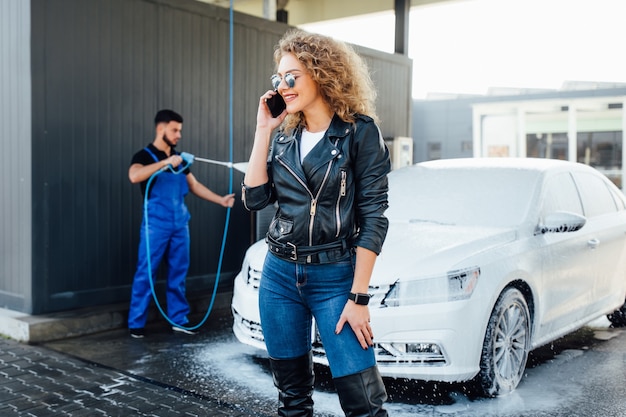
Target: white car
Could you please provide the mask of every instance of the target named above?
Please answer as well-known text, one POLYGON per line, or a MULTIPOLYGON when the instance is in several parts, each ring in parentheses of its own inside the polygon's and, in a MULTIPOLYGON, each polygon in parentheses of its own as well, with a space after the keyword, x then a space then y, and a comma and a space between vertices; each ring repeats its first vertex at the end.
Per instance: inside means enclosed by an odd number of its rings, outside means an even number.
MULTIPOLYGON (((370 310, 378 366, 382 376, 448 382, 473 380, 485 396, 496 396, 514 390, 522 378, 529 351, 577 329, 604 314, 616 325, 626 325, 626 197, 607 178, 589 166, 557 160, 514 158, 477 158, 431 161, 393 171, 389 176, 389 231, 372 276, 370 310)), ((241 342, 265 349, 258 308, 258 286, 266 250, 265 242, 260 241, 249 247, 241 271, 235 280, 233 297, 234 333, 241 342)), ((320 339, 315 337, 314 361, 326 363, 320 339)))

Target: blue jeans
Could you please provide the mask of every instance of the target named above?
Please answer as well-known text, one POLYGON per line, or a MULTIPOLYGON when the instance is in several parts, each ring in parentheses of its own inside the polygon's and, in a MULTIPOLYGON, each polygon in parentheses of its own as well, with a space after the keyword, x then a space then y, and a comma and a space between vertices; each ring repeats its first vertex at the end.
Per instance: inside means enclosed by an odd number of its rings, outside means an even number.
POLYGON ((262 328, 269 356, 274 359, 293 359, 306 354, 311 350, 312 320, 314 316, 329 363, 331 372, 335 378, 353 374, 374 366, 376 362, 373 348, 363 349, 351 328, 347 322, 339 335, 335 334, 335 328, 348 298, 354 275, 354 257, 332 264, 298 264, 284 260, 268 252, 264 264, 259 292, 259 303, 262 328))

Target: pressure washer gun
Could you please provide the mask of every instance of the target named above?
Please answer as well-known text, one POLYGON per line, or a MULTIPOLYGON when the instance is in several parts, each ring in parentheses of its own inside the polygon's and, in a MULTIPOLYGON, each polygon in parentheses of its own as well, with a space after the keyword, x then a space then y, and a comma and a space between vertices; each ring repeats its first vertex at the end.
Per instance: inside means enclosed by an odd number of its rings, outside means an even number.
POLYGON ((195 156, 191 154, 186 152, 183 152, 179 154, 183 160, 187 166, 187 167, 191 166, 195 159, 195 156))
POLYGON ((179 166, 178 169, 175 169, 169 164, 161 168, 158 172, 164 172, 168 170, 172 171, 173 173, 177 173, 181 172, 191 166, 195 159, 194 155, 191 154, 186 152, 182 152, 179 156, 183 159, 183 166, 179 166))

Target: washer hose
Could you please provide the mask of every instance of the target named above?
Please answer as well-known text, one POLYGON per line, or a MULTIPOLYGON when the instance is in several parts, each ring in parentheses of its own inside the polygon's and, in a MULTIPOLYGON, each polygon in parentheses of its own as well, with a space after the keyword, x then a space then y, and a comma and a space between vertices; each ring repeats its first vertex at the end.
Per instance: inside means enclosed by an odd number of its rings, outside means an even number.
MULTIPOLYGON (((168 322, 173 325, 190 331, 195 330, 202 326, 208 318, 212 310, 216 296, 220 277, 231 211, 231 207, 228 207, 226 217, 214 287, 210 303, 204 318, 196 325, 192 327, 185 327, 172 321, 163 310, 157 298, 153 282, 149 243, 148 224, 148 193, 150 185, 154 178, 162 172, 169 170, 175 174, 180 174, 192 164, 194 160, 194 156, 184 152, 181 155, 185 165, 176 171, 172 166, 168 166, 156 172, 150 177, 146 186, 144 198, 144 218, 146 234, 146 245, 149 274, 149 278, 152 294, 159 311, 168 322)), ((203 162, 218 163, 229 167, 229 184, 228 193, 232 195, 233 185, 233 168, 245 172, 245 163, 233 164, 233 78, 234 36, 234 0, 230 0, 229 17, 229 162, 227 163, 210 160, 203 160, 203 162)))
POLYGON ((157 296, 153 281, 150 244, 149 223, 149 215, 148 213, 149 201, 148 197, 151 184, 158 175, 168 170, 174 174, 178 175, 182 173, 193 163, 194 156, 184 152, 180 154, 185 164, 175 170, 170 164, 152 174, 147 183, 144 198, 144 219, 146 246, 146 252, 149 282, 154 301, 160 313, 171 325, 192 331, 197 329, 205 323, 209 316, 212 310, 216 296, 220 277, 223 257, 230 215, 230 207, 227 208, 227 216, 224 230, 215 282, 210 304, 204 318, 196 325, 192 327, 187 327, 174 322, 167 316, 160 303, 157 296))

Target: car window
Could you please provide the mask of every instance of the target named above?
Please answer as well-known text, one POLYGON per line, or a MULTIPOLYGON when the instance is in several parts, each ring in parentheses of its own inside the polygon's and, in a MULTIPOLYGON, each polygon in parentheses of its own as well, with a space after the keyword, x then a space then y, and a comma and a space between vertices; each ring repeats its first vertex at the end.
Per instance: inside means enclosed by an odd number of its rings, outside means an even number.
POLYGON ((615 188, 611 189, 611 187, 609 187, 611 194, 613 197, 617 206, 618 211, 626 210, 626 206, 624 200, 623 194, 619 189, 615 188))
POLYGON ((580 199, 579 194, 571 174, 567 173, 560 173, 550 177, 546 180, 542 202, 542 206, 541 215, 543 220, 547 214, 558 211, 564 211, 571 212, 576 214, 583 215, 583 208, 580 199))
POLYGON ((601 177, 589 173, 581 172, 576 172, 574 176, 582 197, 584 213, 585 217, 593 217, 617 211, 617 207, 608 187, 601 177))

